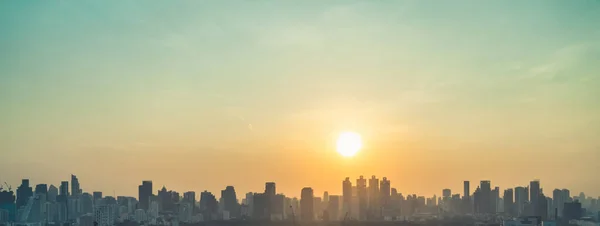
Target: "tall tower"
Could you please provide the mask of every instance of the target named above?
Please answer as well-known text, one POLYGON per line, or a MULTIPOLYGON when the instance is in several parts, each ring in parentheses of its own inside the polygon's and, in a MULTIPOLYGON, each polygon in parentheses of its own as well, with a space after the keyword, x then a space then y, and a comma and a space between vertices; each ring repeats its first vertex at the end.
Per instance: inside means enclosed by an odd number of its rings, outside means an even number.
POLYGON ((26 205, 29 200, 33 195, 33 190, 30 186, 29 181, 28 179, 23 179, 21 184, 17 189, 16 194, 17 192, 16 203, 16 208, 17 210, 22 207, 26 205))
POLYGON ((391 202, 391 182, 386 178, 388 177, 383 177, 383 178, 380 183, 380 203, 382 207, 386 208, 390 208, 391 202))
POLYGON ((480 199, 479 208, 481 213, 484 213, 491 214, 495 212, 492 208, 492 204, 493 204, 491 200, 492 199, 491 186, 491 182, 485 180, 480 182, 480 199))
POLYGON ((509 188, 504 191, 503 199, 504 205, 504 213, 509 216, 515 216, 514 199, 514 193, 512 188, 509 188))
POLYGON ((306 187, 301 190, 301 198, 300 202, 301 214, 301 219, 304 221, 310 221, 314 220, 314 194, 313 189, 309 187, 306 187))
POLYGON ((237 198, 235 190, 233 186, 227 186, 226 189, 221 191, 221 197, 223 201, 223 209, 227 211, 229 211, 230 215, 232 218, 236 218, 240 216, 239 209, 240 211, 239 205, 237 201, 237 198))
POLYGON ((368 200, 367 197, 366 179, 362 176, 360 176, 358 180, 357 178, 357 183, 356 187, 358 199, 358 220, 365 220, 367 215, 368 200))
POLYGON ((463 186, 464 188, 463 199, 468 199, 470 196, 470 182, 468 181, 464 181, 464 185, 463 186))
POLYGON ((368 194, 369 206, 369 216, 372 217, 379 216, 378 214, 380 211, 380 206, 381 208, 379 197, 380 190, 379 187, 379 180, 374 174, 369 180, 369 190, 368 194))
POLYGON ((539 200, 541 192, 540 191, 540 182, 539 180, 535 180, 530 182, 530 188, 529 186, 530 192, 530 202, 532 207, 533 213, 534 214, 538 216, 541 215, 540 207, 539 209, 540 204, 539 200))
POLYGON ((350 216, 351 214, 351 210, 352 196, 352 184, 349 177, 346 177, 342 184, 343 184, 343 192, 342 196, 343 202, 342 206, 343 212, 341 213, 345 215, 347 212, 350 216))
POLYGON ((153 188, 152 181, 144 181, 141 183, 143 184, 138 187, 138 197, 139 201, 140 209, 147 210, 149 209, 150 199, 153 193, 152 186, 153 188))
POLYGON ((276 186, 275 182, 269 182, 265 183, 265 193, 269 196, 275 196, 276 192, 276 186))
POLYGON ((74 196, 79 196, 82 192, 80 188, 80 185, 78 179, 75 175, 71 175, 71 195, 74 196))

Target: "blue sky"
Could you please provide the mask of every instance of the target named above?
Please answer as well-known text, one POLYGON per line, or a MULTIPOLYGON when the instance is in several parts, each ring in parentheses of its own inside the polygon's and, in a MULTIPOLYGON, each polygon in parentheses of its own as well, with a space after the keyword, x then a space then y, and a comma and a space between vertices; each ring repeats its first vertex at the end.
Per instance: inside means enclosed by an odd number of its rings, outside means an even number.
POLYGON ((459 187, 461 178, 490 179, 508 187, 537 177, 548 186, 569 186, 580 191, 591 191, 600 185, 589 180, 599 169, 600 152, 600 1, 236 1, 1 1, 0 6, 0 127, 1 172, 14 171, 0 179, 16 183, 22 176, 50 183, 73 172, 89 180, 90 187, 109 190, 116 186, 125 193, 135 193, 135 184, 147 177, 183 189, 207 188, 216 190, 235 180, 244 191, 262 187, 262 181, 281 180, 292 194, 308 183, 335 191, 344 176, 383 174, 406 183, 405 191, 436 192, 450 182, 459 187), (350 163, 337 157, 331 146, 333 137, 344 129, 359 132, 365 141, 364 152, 350 163), (184 182, 159 171, 162 164, 178 175, 211 170, 233 162, 218 175, 209 176, 212 183, 184 182), (302 175, 306 167, 328 170, 331 178, 314 181, 302 175), (291 161, 311 163, 294 165, 288 174, 297 175, 296 181, 286 181, 286 174, 270 173, 291 161), (100 172, 87 166, 102 161, 100 173, 122 173, 122 177, 91 182, 100 172), (420 178, 440 179, 440 184, 425 186, 420 178), (560 176, 575 176, 565 182, 553 179, 558 170, 560 176), (447 171, 455 176, 439 178, 438 170, 447 171), (253 165, 265 158, 274 160, 260 167, 253 165), (417 176, 405 177, 408 171, 421 171, 417 176), (467 167, 486 166, 476 172, 467 167), (260 181, 248 186, 245 181, 260 181))

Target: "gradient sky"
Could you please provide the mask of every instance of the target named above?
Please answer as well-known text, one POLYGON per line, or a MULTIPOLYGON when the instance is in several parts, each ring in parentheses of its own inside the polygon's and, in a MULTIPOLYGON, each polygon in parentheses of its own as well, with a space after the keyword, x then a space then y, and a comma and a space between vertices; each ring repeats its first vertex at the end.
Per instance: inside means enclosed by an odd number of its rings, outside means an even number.
POLYGON ((0 180, 17 186, 22 178, 30 178, 33 183, 59 184, 59 180, 68 180, 71 173, 78 175, 84 190, 137 196, 137 185, 147 178, 154 181, 155 191, 162 185, 181 192, 209 190, 217 193, 227 185, 235 185, 239 196, 248 191, 262 191, 266 181, 277 181, 278 191, 297 196, 303 186, 312 186, 316 192, 341 193, 341 181, 347 176, 387 176, 400 192, 433 195, 448 187, 460 193, 463 180, 472 180, 473 189, 479 180, 488 179, 502 188, 526 185, 531 179, 540 179, 546 194, 556 187, 600 196, 600 27, 600 0, 569 1, 267 1, 135 1, 47 0, 43 1, 0 1, 0 180), (345 130, 361 133, 366 146, 355 158, 344 158, 335 152, 335 136, 345 130))

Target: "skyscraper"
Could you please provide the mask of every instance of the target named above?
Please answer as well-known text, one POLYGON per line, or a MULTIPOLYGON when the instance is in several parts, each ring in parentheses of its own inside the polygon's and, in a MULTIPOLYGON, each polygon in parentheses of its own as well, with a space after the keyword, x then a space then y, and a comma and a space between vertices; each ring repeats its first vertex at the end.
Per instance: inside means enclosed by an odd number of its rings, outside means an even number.
POLYGON ((93 198, 94 202, 103 198, 103 193, 99 191, 94 191, 93 194, 93 198))
POLYGON ((344 181, 343 182, 343 205, 342 203, 343 214, 349 213, 350 216, 351 214, 352 192, 352 184, 349 177, 346 177, 344 181))
POLYGON ((23 179, 21 185, 17 188, 16 193, 17 193, 16 202, 16 206, 17 210, 22 207, 28 202, 30 197, 32 197, 33 193, 33 189, 30 187, 28 179, 23 179))
POLYGON ((223 189, 221 192, 221 196, 223 201, 223 210, 228 211, 230 215, 231 218, 238 218, 240 214, 240 207, 238 201, 237 203, 237 198, 235 190, 236 189, 232 186, 227 186, 224 191, 223 189))
POLYGON ((524 187, 516 187, 514 191, 515 199, 515 210, 517 215, 520 216, 524 215, 525 205, 528 201, 527 196, 527 189, 524 187))
POLYGON ((74 196, 79 196, 82 192, 80 188, 80 185, 78 179, 75 175, 71 175, 71 195, 74 196))
POLYGON ((275 182, 266 182, 265 185, 265 194, 269 195, 270 196, 274 196, 276 193, 276 186, 275 182))
POLYGON ((504 204, 504 213, 509 216, 515 216, 516 214, 514 204, 514 194, 513 189, 509 189, 511 188, 504 190, 503 200, 504 204))
POLYGON ((369 180, 369 191, 368 195, 369 205, 369 212, 368 216, 369 218, 378 217, 380 212, 380 208, 381 206, 379 200, 379 195, 380 191, 379 186, 379 180, 374 174, 369 180))
POLYGON ((380 202, 381 206, 387 209, 391 208, 391 182, 386 178, 388 177, 383 177, 383 178, 380 183, 380 202))
POLYGON ((479 201, 480 201, 479 205, 480 213, 482 213, 491 214, 495 212, 494 210, 492 200, 491 202, 492 196, 491 189, 491 185, 490 181, 485 180, 480 182, 480 197, 479 201))
POLYGON ((49 189, 48 187, 48 191, 47 200, 50 202, 55 202, 57 201, 57 197, 59 193, 58 188, 53 185, 50 185, 49 189))
POLYGON ((541 195, 540 188, 540 184, 539 180, 535 180, 530 182, 530 187, 529 185, 530 193, 530 201, 534 215, 539 216, 541 215, 540 204, 539 199, 540 201, 540 193, 541 195))
POLYGON ((301 190, 301 198, 300 202, 301 214, 301 220, 307 221, 311 221, 314 220, 314 196, 313 189, 309 187, 306 187, 301 190))
POLYGON ((469 198, 470 196, 470 182, 468 181, 464 181, 463 184, 464 189, 463 198, 469 198))
POLYGON ((368 202, 367 196, 366 179, 362 176, 360 176, 358 180, 357 178, 357 183, 356 187, 358 199, 358 211, 357 216, 358 214, 358 220, 365 220, 367 216, 367 212, 368 202))
POLYGON ((330 219, 335 221, 340 219, 339 211, 340 209, 340 205, 339 207, 340 201, 340 196, 336 195, 331 195, 330 197, 329 195, 329 200, 327 208, 329 215, 330 219))
POLYGON ((153 193, 152 186, 152 181, 144 181, 143 180, 142 185, 139 186, 138 200, 139 200, 140 209, 147 210, 148 210, 149 206, 149 200, 153 193))
POLYGON ((67 181, 62 181, 60 186, 59 189, 59 194, 60 196, 64 196, 65 198, 69 196, 69 182, 67 181))
POLYGON ((218 209, 218 204, 216 199, 214 195, 207 191, 205 191, 201 193, 200 198, 200 211, 202 214, 205 221, 215 220, 218 209))
POLYGON ((35 193, 38 194, 46 194, 47 196, 48 188, 46 184, 45 184, 37 184, 35 188, 35 193))

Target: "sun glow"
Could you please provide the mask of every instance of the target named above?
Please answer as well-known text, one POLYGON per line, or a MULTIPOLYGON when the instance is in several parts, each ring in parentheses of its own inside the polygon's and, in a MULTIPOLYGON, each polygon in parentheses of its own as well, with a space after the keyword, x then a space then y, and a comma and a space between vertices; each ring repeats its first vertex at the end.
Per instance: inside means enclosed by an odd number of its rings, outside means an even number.
POLYGON ((355 155, 362 147, 362 140, 360 135, 356 133, 352 132, 344 132, 339 135, 339 136, 337 140, 337 152, 343 156, 346 157, 351 157, 355 155))

